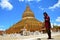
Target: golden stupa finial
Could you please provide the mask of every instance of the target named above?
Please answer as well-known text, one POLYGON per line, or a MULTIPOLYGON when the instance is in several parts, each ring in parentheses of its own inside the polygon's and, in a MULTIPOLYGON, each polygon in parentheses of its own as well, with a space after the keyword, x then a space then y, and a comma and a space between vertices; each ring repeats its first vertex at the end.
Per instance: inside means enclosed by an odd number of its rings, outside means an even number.
POLYGON ((27 18, 31 18, 35 17, 33 13, 30 8, 29 4, 27 2, 26 7, 26 9, 23 14, 22 18, 24 19, 27 18))

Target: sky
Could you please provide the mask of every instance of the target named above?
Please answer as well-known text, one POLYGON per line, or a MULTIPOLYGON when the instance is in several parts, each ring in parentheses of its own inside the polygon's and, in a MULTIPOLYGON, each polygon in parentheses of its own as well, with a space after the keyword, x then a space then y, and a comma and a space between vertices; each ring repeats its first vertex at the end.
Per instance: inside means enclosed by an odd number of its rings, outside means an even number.
POLYGON ((0 30, 5 30, 9 28, 13 25, 20 21, 22 18, 22 16, 26 8, 27 5, 27 3, 34 14, 36 19, 42 22, 44 21, 44 20, 43 16, 44 18, 43 13, 46 12, 47 12, 50 17, 50 21, 52 26, 53 24, 56 25, 60 26, 60 0, 0 0, 0 30))

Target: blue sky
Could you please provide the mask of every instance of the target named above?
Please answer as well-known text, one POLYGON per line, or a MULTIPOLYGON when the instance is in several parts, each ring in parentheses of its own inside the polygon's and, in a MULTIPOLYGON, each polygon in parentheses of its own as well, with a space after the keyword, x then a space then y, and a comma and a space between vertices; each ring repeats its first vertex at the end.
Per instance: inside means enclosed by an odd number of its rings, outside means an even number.
POLYGON ((25 8, 26 10, 27 3, 29 5, 31 10, 32 10, 34 14, 36 19, 38 19, 38 20, 43 22, 44 21, 43 17, 43 13, 46 11, 50 17, 51 19, 51 25, 54 25, 52 24, 60 26, 60 0, 0 0, 0 30, 5 30, 9 28, 14 24, 21 20, 22 19, 22 15, 23 15, 25 8))

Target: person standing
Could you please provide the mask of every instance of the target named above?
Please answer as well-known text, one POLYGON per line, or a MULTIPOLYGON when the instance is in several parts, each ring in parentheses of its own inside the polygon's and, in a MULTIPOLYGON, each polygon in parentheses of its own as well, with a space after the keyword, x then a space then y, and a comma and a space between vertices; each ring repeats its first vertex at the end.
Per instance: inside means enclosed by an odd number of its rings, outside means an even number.
POLYGON ((50 22, 50 18, 46 12, 43 13, 44 17, 44 21, 46 22, 44 22, 47 34, 48 34, 48 39, 51 39, 51 29, 50 31, 51 26, 50 22))

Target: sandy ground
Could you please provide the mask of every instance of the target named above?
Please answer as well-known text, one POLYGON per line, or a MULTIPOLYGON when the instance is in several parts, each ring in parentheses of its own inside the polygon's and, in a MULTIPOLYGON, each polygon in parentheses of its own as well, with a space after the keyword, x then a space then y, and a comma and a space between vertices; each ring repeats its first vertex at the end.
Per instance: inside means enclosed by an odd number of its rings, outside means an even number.
POLYGON ((56 35, 58 36, 53 36, 52 39, 42 38, 40 39, 43 40, 60 40, 60 35, 56 35))
MULTIPOLYGON (((8 35, 0 36, 0 40, 37 40, 37 38, 40 38, 42 40, 48 40, 47 37, 48 37, 47 34, 41 34, 39 35, 34 35, 26 36, 14 35, 8 35)), ((54 32, 56 33, 52 33, 52 38, 54 39, 48 39, 51 40, 60 40, 60 32, 54 32)))

